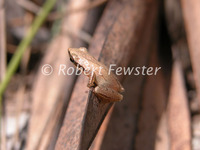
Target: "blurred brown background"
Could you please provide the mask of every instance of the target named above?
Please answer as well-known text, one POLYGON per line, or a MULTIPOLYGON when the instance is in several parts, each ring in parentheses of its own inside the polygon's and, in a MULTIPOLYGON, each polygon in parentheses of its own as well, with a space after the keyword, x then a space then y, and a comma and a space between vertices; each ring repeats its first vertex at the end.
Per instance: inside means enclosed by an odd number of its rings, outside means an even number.
MULTIPOLYGON (((1 150, 16 150, 79 150, 132 150, 200 150, 200 67, 200 16, 200 1, 196 0, 94 0, 59 0, 54 2, 53 7, 26 49, 2 97, 1 118, 1 150), (107 66, 114 64, 118 67, 162 67, 157 75, 126 75, 117 76, 125 89, 123 101, 114 103, 104 103, 94 96, 91 89, 87 89, 88 77, 83 75, 79 76, 58 74, 60 65, 63 64, 68 68, 73 66, 69 59, 67 49, 71 47, 87 47, 90 54, 107 66), (46 64, 52 65, 53 73, 45 76, 42 72, 42 67, 46 64)), ((6 72, 8 64, 27 35, 34 25, 34 20, 42 14, 44 2, 51 3, 55 0, 0 0, 0 87, 7 76, 6 72)))

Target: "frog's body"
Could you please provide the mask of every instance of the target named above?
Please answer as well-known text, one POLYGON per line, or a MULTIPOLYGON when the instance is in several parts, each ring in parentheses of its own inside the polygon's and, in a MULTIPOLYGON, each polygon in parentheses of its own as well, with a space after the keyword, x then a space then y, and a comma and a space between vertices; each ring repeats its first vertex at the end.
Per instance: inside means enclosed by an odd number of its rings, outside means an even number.
POLYGON ((116 77, 111 71, 109 75, 109 71, 107 67, 103 64, 98 61, 92 56, 88 53, 87 49, 83 47, 79 48, 69 48, 68 51, 70 58, 70 59, 76 66, 81 67, 85 70, 89 70, 88 73, 89 81, 88 83, 88 87, 95 87, 94 92, 99 98, 109 102, 118 101, 122 100, 124 98, 123 97, 120 93, 124 91, 124 89, 116 77))

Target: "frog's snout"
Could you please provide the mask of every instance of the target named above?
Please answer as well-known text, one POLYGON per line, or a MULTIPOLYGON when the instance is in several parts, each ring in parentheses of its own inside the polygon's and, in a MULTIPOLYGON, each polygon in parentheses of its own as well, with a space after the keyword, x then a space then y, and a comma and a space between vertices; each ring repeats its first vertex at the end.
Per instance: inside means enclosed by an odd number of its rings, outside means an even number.
POLYGON ((69 52, 73 49, 72 48, 68 48, 68 53, 71 53, 69 52))

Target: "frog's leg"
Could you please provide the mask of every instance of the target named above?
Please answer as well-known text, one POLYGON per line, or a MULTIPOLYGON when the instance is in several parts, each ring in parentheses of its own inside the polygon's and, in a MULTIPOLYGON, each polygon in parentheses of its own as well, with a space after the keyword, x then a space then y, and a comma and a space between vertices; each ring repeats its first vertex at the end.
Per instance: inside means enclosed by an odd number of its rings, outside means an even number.
POLYGON ((111 88, 109 88, 105 86, 100 85, 96 87, 95 86, 94 93, 94 94, 102 100, 106 102, 110 102, 121 101, 123 98, 123 96, 119 93, 111 88))
POLYGON ((90 88, 95 86, 95 82, 96 78, 95 73, 94 75, 93 71, 89 77, 89 80, 87 86, 90 88))

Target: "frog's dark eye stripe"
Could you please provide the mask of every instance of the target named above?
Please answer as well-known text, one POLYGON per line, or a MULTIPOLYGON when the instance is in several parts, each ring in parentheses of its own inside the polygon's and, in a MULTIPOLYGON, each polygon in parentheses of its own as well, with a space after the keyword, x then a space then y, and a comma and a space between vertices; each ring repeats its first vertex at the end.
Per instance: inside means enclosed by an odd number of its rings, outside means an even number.
POLYGON ((73 60, 70 56, 70 61, 74 63, 74 58, 73 60))

